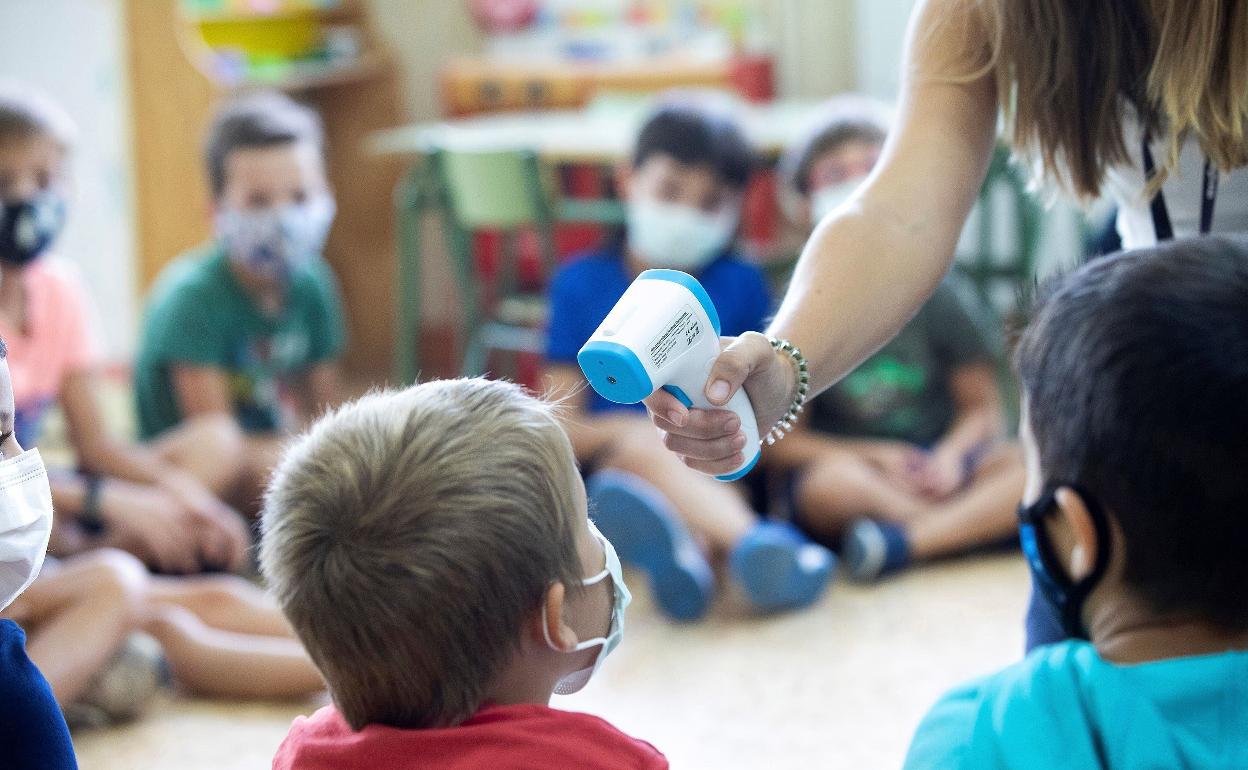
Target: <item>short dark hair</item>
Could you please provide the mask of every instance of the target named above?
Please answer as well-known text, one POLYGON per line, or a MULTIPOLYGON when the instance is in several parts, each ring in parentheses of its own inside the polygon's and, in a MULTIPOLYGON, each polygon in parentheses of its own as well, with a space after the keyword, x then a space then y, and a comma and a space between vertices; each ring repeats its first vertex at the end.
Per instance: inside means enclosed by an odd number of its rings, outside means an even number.
POLYGON ((1248 628, 1248 482, 1248 236, 1189 239, 1100 259, 1065 277, 1044 293, 1016 351, 1016 364, 1029 404, 1029 419, 1046 483, 1076 484, 1099 501, 1120 526, 1126 543, 1125 582, 1160 614, 1197 617, 1234 631, 1248 628))
POLYGON ((24 84, 12 81, 0 81, 0 145, 12 141, 23 141, 41 136, 49 137, 59 144, 63 150, 68 150, 73 143, 76 131, 73 121, 59 105, 44 93, 24 84))
POLYGON ((329 685, 335 703, 353 729, 375 722, 408 729, 454 725, 474 714, 521 642, 523 624, 539 610, 549 585, 560 581, 572 592, 581 590, 582 569, 576 546, 576 517, 584 512, 572 449, 549 404, 527 395, 515 384, 479 379, 428 382, 402 391, 375 392, 320 419, 287 453, 275 472, 263 505, 260 567, 282 608, 329 685))
POLYGON ((323 126, 317 113, 279 92, 261 91, 244 95, 225 104, 216 114, 207 133, 204 155, 213 197, 220 197, 226 183, 226 164, 229 156, 234 150, 261 148, 300 142, 311 142, 318 150, 323 150, 323 126))
POLYGON ((727 111, 692 98, 670 98, 653 111, 642 127, 635 144, 632 162, 634 168, 638 168, 653 156, 663 154, 671 157, 683 165, 709 167, 719 182, 731 188, 742 189, 748 184, 755 168, 755 154, 737 124, 727 111))
POLYGON ((781 182, 802 196, 811 195, 810 175, 815 162, 824 155, 851 141, 883 143, 887 135, 888 128, 887 107, 870 98, 852 94, 846 94, 832 98, 821 107, 799 140, 790 146, 781 159, 779 166, 781 182))

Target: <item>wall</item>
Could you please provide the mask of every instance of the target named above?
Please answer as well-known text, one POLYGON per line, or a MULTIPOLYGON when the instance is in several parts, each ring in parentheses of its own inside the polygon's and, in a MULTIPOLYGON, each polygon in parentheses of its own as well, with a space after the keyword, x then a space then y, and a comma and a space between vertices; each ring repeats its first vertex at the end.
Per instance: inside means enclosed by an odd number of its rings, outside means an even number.
POLYGON ((80 264, 100 312, 107 355, 112 360, 125 360, 134 350, 136 318, 134 207, 132 202, 129 114, 121 4, 115 0, 0 0, 0 77, 19 79, 47 91, 65 107, 79 127, 79 140, 72 159, 73 188, 68 225, 56 250, 80 264))

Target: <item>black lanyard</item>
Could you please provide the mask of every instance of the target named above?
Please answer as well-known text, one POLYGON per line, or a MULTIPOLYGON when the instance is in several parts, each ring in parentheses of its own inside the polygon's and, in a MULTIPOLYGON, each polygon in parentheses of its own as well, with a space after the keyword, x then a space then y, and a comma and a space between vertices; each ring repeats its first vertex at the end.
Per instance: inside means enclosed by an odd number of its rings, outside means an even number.
MULTIPOLYGON (((1208 234, 1211 230, 1218 189, 1219 173, 1207 157, 1203 171, 1201 201, 1200 234, 1208 234)), ((1174 239, 1174 234, 1163 192, 1160 187, 1149 205, 1158 242, 1174 239)), ((1156 173, 1154 159, 1149 146, 1149 137, 1145 136, 1142 142, 1142 152, 1146 183, 1151 183, 1156 173)))

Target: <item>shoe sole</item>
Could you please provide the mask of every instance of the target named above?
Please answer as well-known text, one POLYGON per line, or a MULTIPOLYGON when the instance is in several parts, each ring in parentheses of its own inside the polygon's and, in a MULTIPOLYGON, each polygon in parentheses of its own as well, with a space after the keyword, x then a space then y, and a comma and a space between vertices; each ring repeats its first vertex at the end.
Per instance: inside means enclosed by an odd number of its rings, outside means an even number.
POLYGON ((830 582, 836 562, 829 552, 815 545, 796 545, 778 542, 754 544, 732 561, 734 572, 751 603, 760 611, 769 612, 808 606, 819 598, 830 582))
POLYGON ((646 573, 660 609, 674 620, 689 621, 701 618, 709 608, 714 581, 710 568, 689 539, 673 528, 677 525, 641 496, 621 484, 605 482, 592 486, 590 496, 595 502, 595 523, 606 538, 611 541, 622 561, 638 567, 646 573))

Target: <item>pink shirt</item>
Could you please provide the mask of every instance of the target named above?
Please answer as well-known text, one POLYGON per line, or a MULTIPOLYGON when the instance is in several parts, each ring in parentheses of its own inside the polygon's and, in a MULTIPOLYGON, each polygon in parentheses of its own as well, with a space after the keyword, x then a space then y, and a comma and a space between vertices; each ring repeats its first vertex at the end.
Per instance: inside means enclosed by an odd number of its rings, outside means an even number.
POLYGON ((61 385, 67 375, 89 369, 100 362, 100 349, 92 306, 77 266, 50 254, 29 265, 20 275, 25 287, 26 310, 25 329, 14 329, 6 320, 0 318, 0 333, 6 342, 16 408, 20 412, 37 412, 59 399, 61 385))

